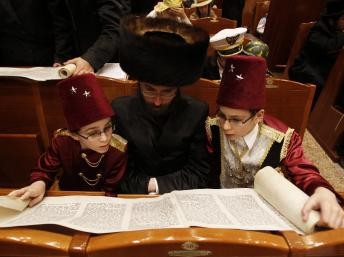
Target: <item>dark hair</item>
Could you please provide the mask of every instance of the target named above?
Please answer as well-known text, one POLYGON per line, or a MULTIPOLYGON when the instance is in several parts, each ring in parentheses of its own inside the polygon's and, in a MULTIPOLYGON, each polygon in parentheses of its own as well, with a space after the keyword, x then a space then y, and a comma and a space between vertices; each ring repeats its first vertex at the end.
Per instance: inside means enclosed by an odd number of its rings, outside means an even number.
POLYGON ((193 0, 183 0, 183 6, 186 8, 190 8, 193 2, 193 0))
MULTIPOLYGON (((209 4, 207 5, 208 9, 207 12, 207 16, 206 17, 209 17, 211 12, 211 4, 209 4)), ((201 14, 199 8, 201 7, 196 7, 196 12, 199 18, 205 18, 200 16, 202 15, 201 14)))
POLYGON ((256 114, 261 110, 263 109, 249 109, 248 111, 250 112, 252 116, 256 114))

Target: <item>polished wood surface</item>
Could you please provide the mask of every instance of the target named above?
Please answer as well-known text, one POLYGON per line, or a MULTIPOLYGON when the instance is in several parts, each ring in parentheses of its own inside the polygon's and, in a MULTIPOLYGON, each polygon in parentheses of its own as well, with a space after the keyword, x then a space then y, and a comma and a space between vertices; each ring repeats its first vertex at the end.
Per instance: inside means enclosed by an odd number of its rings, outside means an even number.
POLYGON ((255 33, 255 29, 253 29, 253 21, 255 14, 255 12, 256 4, 258 0, 245 0, 245 3, 242 12, 242 22, 241 26, 246 27, 248 30, 248 32, 253 34, 255 33))
POLYGON ((0 164, 1 162, 0 171, 0 187, 21 187, 26 186, 29 180, 29 176, 31 171, 29 167, 34 167, 39 157, 44 151, 43 143, 38 134, 0 134, 0 164), (14 171, 13 167, 15 163, 16 168, 14 171))
POLYGON ((257 31, 256 31, 259 20, 268 13, 269 9, 270 1, 256 0, 245 0, 245 3, 242 12, 242 26, 247 28, 249 33, 254 34, 252 35, 257 35, 257 31))
POLYGON ((295 232, 291 231, 286 231, 280 232, 285 239, 290 248, 291 257, 309 256, 316 257, 331 257, 344 256, 344 229, 338 229, 334 230, 329 230, 318 232, 313 233, 309 235, 303 236, 298 236, 295 232))
MULTIPOLYGON (((190 19, 190 15, 196 11, 196 8, 184 8, 184 11, 188 18, 189 17, 190 19)), ((222 17, 222 9, 220 8, 216 8, 212 7, 212 9, 216 15, 218 17, 222 17)))
POLYGON ((199 27, 203 29, 209 33, 209 35, 213 35, 220 31, 221 30, 231 28, 236 28, 237 26, 237 22, 236 20, 232 20, 225 18, 221 17, 213 18, 207 17, 205 18, 195 19, 191 19, 191 23, 196 27, 199 27))
POLYGON ((294 63, 295 59, 299 54, 305 43, 309 33, 311 29, 315 24, 317 22, 309 22, 307 23, 301 23, 299 26, 296 36, 287 61, 286 67, 283 73, 283 77, 286 79, 290 79, 288 73, 290 68, 294 63))
POLYGON ((186 229, 163 229, 126 232, 103 235, 99 235, 91 237, 87 248, 87 253, 89 257, 106 257, 119 256, 134 257, 138 256, 143 257, 160 256, 158 257, 177 256, 272 256, 288 256, 289 250, 288 246, 282 236, 269 233, 249 231, 221 229, 199 228, 190 228, 186 229))
POLYGON ((336 62, 333 66, 318 100, 311 114, 308 128, 311 133, 326 152, 334 161, 338 161, 339 157, 336 152, 335 145, 344 135, 344 112, 334 106, 338 96, 344 85, 344 74, 343 70, 344 64, 344 50, 343 48, 337 58, 336 62))
POLYGON ((44 226, 46 227, 32 228, 21 227, 11 228, 0 228, 0 256, 34 256, 38 257, 49 256, 57 256, 55 257, 69 256, 69 248, 73 238, 73 232, 68 230, 60 232, 53 231, 61 228, 54 227, 44 226))
POLYGON ((252 26, 253 29, 252 32, 254 35, 258 36, 257 29, 258 24, 261 18, 268 15, 270 3, 270 1, 258 1, 256 4, 255 12, 254 14, 252 26))
POLYGON ((275 78, 267 78, 267 89, 266 112, 278 118, 284 122, 290 127, 295 129, 299 133, 302 138, 307 127, 312 101, 314 96, 315 90, 315 86, 301 83, 293 81, 275 78))
POLYGON ((263 41, 268 44, 270 51, 269 50, 268 62, 270 70, 274 70, 277 65, 285 65, 289 56, 290 51, 296 36, 297 31, 300 23, 314 21, 318 19, 326 4, 326 0, 282 0, 270 0, 269 15, 268 14, 265 30, 263 36, 263 41))

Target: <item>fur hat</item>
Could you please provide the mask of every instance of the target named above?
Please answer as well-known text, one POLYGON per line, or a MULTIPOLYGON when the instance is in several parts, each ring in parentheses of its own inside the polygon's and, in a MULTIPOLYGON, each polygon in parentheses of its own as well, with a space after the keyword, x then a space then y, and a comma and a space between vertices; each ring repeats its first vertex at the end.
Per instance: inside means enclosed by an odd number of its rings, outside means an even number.
POLYGON ((197 80, 201 76, 209 42, 209 36, 204 30, 182 23, 169 19, 128 16, 122 20, 121 25, 120 34, 121 38, 120 43, 120 66, 129 76, 135 79, 156 85, 171 86, 181 86, 191 84, 197 80))
POLYGON ((224 29, 220 31, 213 36, 211 37, 210 42, 211 46, 216 50, 221 57, 227 57, 232 55, 239 54, 243 49, 244 36, 247 31, 247 28, 241 27, 233 29, 224 29))
POLYGON ((113 116, 114 114, 113 110, 98 83, 94 74, 85 74, 83 75, 73 77, 63 80, 57 84, 61 100, 65 118, 67 122, 68 129, 72 131, 78 130, 84 126, 105 118, 113 116))
POLYGON ((266 62, 264 58, 253 56, 236 55, 227 58, 225 68, 223 72, 217 100, 217 105, 225 106, 230 108, 250 110, 251 109, 259 109, 264 108, 265 104, 266 66, 266 62))
POLYGON ((328 17, 338 17, 344 14, 344 0, 328 0, 326 6, 325 13, 324 11, 323 16, 328 17))

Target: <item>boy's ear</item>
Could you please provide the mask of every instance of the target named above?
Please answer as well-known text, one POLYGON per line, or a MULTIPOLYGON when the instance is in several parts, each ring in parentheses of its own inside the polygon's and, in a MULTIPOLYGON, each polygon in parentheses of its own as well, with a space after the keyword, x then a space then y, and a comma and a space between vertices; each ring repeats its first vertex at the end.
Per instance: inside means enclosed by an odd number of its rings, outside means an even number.
POLYGON ((258 111, 256 115, 257 119, 258 117, 258 122, 263 122, 264 117, 264 113, 265 111, 266 110, 262 109, 258 111))
POLYGON ((78 135, 74 132, 70 132, 70 136, 75 140, 78 141, 80 140, 78 135))

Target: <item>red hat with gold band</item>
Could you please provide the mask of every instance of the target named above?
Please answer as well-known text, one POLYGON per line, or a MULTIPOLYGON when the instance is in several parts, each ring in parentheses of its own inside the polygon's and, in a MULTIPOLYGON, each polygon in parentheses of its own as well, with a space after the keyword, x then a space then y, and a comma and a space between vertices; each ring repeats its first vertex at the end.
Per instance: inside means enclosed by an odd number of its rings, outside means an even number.
POLYGON ((98 83, 94 74, 86 74, 69 78, 57 83, 65 118, 67 122, 68 129, 72 131, 78 130, 84 126, 105 118, 113 116, 114 114, 113 110, 98 83))
POLYGON ((221 106, 225 106, 230 108, 250 110, 251 109, 262 109, 265 105, 265 94, 266 76, 265 78, 266 70, 266 62, 264 58, 253 56, 236 55, 227 58, 225 68, 223 72, 217 100, 217 104, 221 106))

